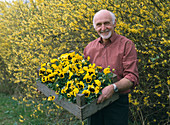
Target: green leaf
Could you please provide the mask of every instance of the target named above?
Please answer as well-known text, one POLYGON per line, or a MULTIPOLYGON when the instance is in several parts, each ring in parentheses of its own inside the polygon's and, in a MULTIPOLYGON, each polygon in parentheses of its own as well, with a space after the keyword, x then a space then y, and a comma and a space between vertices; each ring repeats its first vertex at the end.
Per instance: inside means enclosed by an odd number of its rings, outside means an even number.
POLYGON ((59 102, 63 97, 60 93, 58 98, 59 102))
POLYGON ((18 125, 16 121, 13 125, 18 125))
POLYGON ((8 110, 3 113, 7 114, 11 111, 8 110))
POLYGON ((47 86, 50 88, 52 88, 53 84, 51 83, 50 82, 47 86))

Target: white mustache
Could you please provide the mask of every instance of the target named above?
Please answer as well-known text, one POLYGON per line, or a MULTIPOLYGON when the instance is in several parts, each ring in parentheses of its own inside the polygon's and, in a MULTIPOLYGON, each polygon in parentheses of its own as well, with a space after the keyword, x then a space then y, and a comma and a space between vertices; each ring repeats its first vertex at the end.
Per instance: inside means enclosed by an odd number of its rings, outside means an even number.
POLYGON ((107 29, 105 30, 102 31, 101 29, 100 33, 104 33, 109 31, 109 29, 107 29))

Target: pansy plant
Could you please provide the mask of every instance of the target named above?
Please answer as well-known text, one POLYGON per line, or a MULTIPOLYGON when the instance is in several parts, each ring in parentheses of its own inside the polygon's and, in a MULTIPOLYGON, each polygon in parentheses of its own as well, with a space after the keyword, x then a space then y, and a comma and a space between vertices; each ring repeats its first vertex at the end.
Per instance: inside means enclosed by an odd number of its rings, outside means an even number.
MULTIPOLYGON (((90 103, 93 99, 98 98, 98 97, 101 93, 102 88, 110 84, 112 84, 112 79, 113 75, 112 71, 108 65, 108 67, 104 69, 100 66, 96 66, 95 64, 90 64, 89 59, 90 61, 90 57, 86 58, 88 60, 84 59, 83 55, 77 54, 74 52, 71 53, 67 53, 63 54, 58 58, 56 59, 52 59, 50 62, 41 64, 41 68, 39 71, 39 75, 40 81, 44 84, 45 84, 50 88, 55 91, 55 93, 61 96, 66 98, 70 101, 74 103, 76 102, 76 94, 84 94, 87 103, 90 103)), ((52 100, 55 98, 52 96, 47 100, 52 100)))

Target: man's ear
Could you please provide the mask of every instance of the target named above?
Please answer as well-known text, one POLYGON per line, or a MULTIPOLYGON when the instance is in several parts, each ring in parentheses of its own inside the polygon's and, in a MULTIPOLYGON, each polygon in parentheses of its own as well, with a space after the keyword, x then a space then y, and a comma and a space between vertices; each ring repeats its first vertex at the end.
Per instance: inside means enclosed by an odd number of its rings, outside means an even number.
POLYGON ((114 26, 115 29, 116 25, 117 20, 115 19, 114 26))

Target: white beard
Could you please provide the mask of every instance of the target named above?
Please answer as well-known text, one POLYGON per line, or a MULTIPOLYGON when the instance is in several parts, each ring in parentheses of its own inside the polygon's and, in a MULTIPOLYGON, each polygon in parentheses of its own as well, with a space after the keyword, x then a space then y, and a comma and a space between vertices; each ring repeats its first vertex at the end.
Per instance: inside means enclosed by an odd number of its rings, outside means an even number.
POLYGON ((100 35, 103 39, 107 39, 111 37, 112 33, 113 32, 109 31, 109 34, 105 36, 104 37, 101 33, 100 35))

